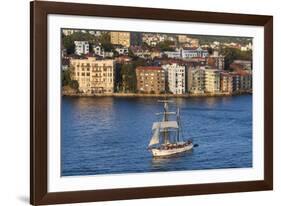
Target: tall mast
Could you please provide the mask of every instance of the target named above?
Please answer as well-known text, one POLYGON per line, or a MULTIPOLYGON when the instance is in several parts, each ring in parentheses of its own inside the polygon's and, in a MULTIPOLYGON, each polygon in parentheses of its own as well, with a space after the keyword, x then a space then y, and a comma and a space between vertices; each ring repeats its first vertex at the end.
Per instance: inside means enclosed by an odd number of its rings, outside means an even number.
MULTIPOLYGON (((180 128, 180 119, 179 112, 179 110, 180 112, 179 107, 177 107, 177 122, 180 128)), ((179 142, 179 127, 177 130, 177 137, 176 141, 179 142)))
MULTIPOLYGON (((169 121, 169 115, 173 114, 177 114, 174 112, 169 112, 168 103, 170 102, 174 102, 170 100, 166 100, 166 99, 164 100, 158 100, 158 102, 160 102, 164 103, 164 107, 163 120, 161 121, 165 122, 169 121)), ((166 144, 170 143, 169 130, 168 128, 164 128, 163 131, 163 136, 164 144, 166 144)))
MULTIPOLYGON (((168 121, 168 117, 169 113, 168 108, 168 103, 173 101, 165 100, 158 100, 158 102, 160 102, 164 103, 164 109, 163 120, 161 121, 165 122, 168 121)), ((169 142, 169 134, 167 128, 165 128, 163 132, 163 136, 164 144, 168 144, 169 142)))
MULTIPOLYGON (((164 112, 163 121, 168 121, 168 116, 167 114, 168 110, 168 103, 166 102, 164 102, 164 112)), ((169 138, 168 133, 166 127, 164 130, 164 142, 166 145, 169 141, 168 138, 169 138)))

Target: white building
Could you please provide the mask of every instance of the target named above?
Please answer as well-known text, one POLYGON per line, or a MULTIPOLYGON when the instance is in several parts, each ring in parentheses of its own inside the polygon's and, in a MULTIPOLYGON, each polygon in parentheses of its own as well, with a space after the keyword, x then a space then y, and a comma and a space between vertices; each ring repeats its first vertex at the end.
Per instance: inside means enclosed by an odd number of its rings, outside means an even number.
POLYGON ((88 54, 89 52, 90 46, 88 41, 74 41, 75 47, 75 54, 79 55, 84 54, 88 54))
POLYGON ((205 71, 205 92, 210 93, 216 93, 220 92, 220 71, 216 69, 212 69, 206 68, 205 71))
POLYGON ((164 51, 164 54, 166 54, 168 58, 174 58, 178 59, 182 58, 181 53, 180 51, 164 51))
POLYGON ((115 48, 116 52, 120 55, 123 55, 128 54, 129 50, 128 47, 117 47, 115 48))
POLYGON ((195 48, 185 49, 180 49, 177 51, 165 51, 164 53, 170 58, 181 58, 185 59, 196 58, 204 58, 209 56, 209 55, 208 51, 203 49, 199 47, 200 48, 193 49, 195 48))
POLYGON ((183 94, 186 92, 185 71, 185 66, 181 66, 177 64, 173 63, 175 64, 171 64, 163 65, 162 67, 167 73, 168 87, 169 91, 173 93, 174 94, 183 94))
POLYGON ((192 49, 185 49, 185 50, 183 49, 181 50, 182 54, 181 53, 182 58, 194 58, 194 57, 196 58, 201 57, 203 58, 208 57, 209 54, 207 50, 205 50, 200 47, 196 49, 190 48, 192 49))
POLYGON ((95 45, 95 47, 93 44, 92 50, 93 48, 93 53, 100 56, 103 56, 104 54, 103 48, 99 45, 95 45))
POLYGON ((104 50, 101 45, 96 45, 92 47, 93 51, 94 54, 99 56, 106 57, 113 57, 114 55, 114 53, 112 51, 108 52, 104 51, 104 50))

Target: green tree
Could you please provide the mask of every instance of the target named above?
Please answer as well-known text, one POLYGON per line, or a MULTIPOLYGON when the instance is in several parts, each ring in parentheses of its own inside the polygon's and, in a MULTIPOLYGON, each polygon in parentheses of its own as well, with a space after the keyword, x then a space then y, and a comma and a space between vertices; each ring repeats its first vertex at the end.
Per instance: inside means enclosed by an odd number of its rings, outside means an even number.
MULTIPOLYGON (((93 43, 95 41, 96 37, 92 35, 88 32, 87 31, 85 32, 78 31, 66 36, 62 34, 62 42, 63 46, 67 51, 68 54, 73 54, 75 51, 75 46, 74 41, 88 41, 89 43, 93 43)), ((90 46, 90 50, 91 52, 91 48, 90 46)))
POLYGON ((69 86, 74 89, 78 90, 79 86, 79 84, 77 80, 73 80, 72 78, 73 74, 73 67, 70 67, 69 69, 62 71, 62 86, 69 86))
POLYGON ((136 75, 135 68, 133 64, 123 64, 121 68, 122 87, 122 91, 125 92, 136 92, 136 75))
POLYGON ((174 43, 173 41, 166 40, 157 44, 157 48, 158 48, 162 51, 174 51, 174 49, 170 47, 175 44, 174 43))
POLYGON ((77 80, 71 80, 69 86, 74 89, 78 90, 79 88, 79 84, 77 80))
POLYGON ((67 36, 64 36, 62 39, 63 46, 66 50, 68 55, 69 54, 73 54, 75 50, 75 45, 71 35, 67 36))
POLYGON ((64 70, 66 71, 62 71, 62 86, 66 86, 69 85, 69 84, 71 80, 70 75, 70 71, 68 70, 64 70))
POLYGON ((208 46, 207 50, 210 56, 211 55, 213 54, 213 48, 209 47, 208 46))
POLYGON ((108 32, 104 33, 99 37, 99 43, 100 41, 102 48, 103 46, 104 51, 109 52, 115 52, 115 50, 113 44, 111 44, 110 37, 110 33, 108 32))
POLYGON ((137 58, 136 57, 136 54, 135 56, 133 52, 129 47, 128 56, 131 57, 133 59, 137 58))
POLYGON ((247 51, 241 51, 240 49, 234 48, 221 48, 220 51, 221 54, 225 56, 225 60, 224 58, 225 64, 225 69, 229 69, 229 65, 235 60, 252 60, 252 52, 251 50, 247 51))
POLYGON ((93 37, 90 33, 86 32, 85 32, 77 31, 79 32, 74 32, 71 36, 74 42, 75 41, 92 41, 93 37))
POLYGON ((134 68, 136 68, 140 66, 147 66, 146 60, 142 58, 138 58, 134 60, 132 64, 134 68))
POLYGON ((99 38, 99 42, 102 44, 105 43, 110 43, 110 33, 109 32, 105 32, 107 33, 103 33, 99 38))
POLYGON ((115 52, 114 46, 109 42, 103 42, 105 43, 101 43, 101 45, 105 52, 115 52))

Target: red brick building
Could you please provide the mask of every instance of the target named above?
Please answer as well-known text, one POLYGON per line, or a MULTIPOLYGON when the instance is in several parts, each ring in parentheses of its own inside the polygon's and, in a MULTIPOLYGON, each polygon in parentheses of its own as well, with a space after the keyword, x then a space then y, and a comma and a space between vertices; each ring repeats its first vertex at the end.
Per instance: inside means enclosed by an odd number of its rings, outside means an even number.
POLYGON ((137 86, 138 93, 157 94, 164 93, 165 91, 165 71, 160 67, 151 66, 147 66, 145 67, 138 67, 136 68, 137 86))

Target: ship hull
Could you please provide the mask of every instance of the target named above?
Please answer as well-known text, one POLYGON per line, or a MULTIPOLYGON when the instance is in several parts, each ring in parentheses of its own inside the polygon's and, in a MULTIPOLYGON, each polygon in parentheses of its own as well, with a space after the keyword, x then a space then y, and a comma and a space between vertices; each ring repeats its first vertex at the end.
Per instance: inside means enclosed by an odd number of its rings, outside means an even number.
POLYGON ((151 149, 151 152, 154 157, 156 157, 167 156, 176 154, 185 152, 192 149, 193 148, 193 144, 192 143, 187 145, 186 145, 182 147, 169 149, 163 149, 155 148, 151 149))

